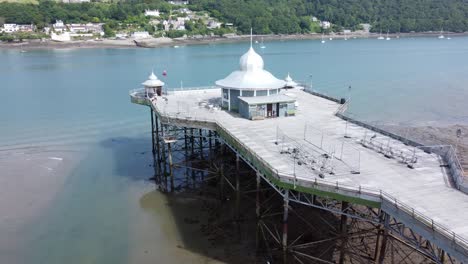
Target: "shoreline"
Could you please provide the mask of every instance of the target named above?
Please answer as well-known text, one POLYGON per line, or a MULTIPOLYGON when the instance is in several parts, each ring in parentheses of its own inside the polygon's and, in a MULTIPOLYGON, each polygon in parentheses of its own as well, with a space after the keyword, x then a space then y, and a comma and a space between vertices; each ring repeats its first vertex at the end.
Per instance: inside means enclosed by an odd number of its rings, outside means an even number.
MULTIPOLYGON (((239 35, 231 37, 210 37, 195 39, 196 38, 186 39, 169 39, 155 38, 136 40, 131 39, 119 40, 106 39, 98 41, 92 40, 82 41, 58 42, 50 40, 41 41, 37 40, 11 43, 0 43, 0 49, 25 50, 69 49, 96 48, 154 48, 165 47, 184 46, 214 44, 235 43, 250 41, 250 35, 239 35)), ((264 41, 306 40, 317 40, 321 39, 322 35, 317 32, 312 34, 271 35, 255 35, 253 39, 257 40, 262 37, 264 41)), ((420 33, 412 33, 388 34, 392 39, 398 37, 402 38, 417 37, 436 37, 441 33, 435 32, 422 32, 420 33)), ((353 33, 345 36, 349 39, 355 39, 376 38, 381 35, 377 33, 353 33)), ((338 39, 345 39, 343 32, 338 34, 329 34, 324 36, 328 40, 329 38, 338 39)), ((468 32, 463 33, 445 33, 444 35, 447 37, 468 36, 468 32)))

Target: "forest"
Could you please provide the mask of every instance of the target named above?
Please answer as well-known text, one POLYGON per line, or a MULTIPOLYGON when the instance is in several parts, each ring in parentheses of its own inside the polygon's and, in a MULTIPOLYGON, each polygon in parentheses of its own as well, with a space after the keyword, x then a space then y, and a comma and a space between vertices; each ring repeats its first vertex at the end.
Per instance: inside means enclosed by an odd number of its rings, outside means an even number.
MULTIPOLYGON (((188 7, 196 11, 207 11, 214 17, 224 22, 233 23, 240 33, 247 33, 252 26, 255 34, 283 34, 315 32, 320 31, 312 21, 312 15, 321 20, 329 21, 334 24, 333 31, 339 31, 343 29, 357 29, 361 23, 371 24, 373 32, 415 32, 438 31, 464 32, 468 30, 468 5, 466 0, 192 0, 188 7)), ((40 29, 59 18, 67 23, 82 22, 89 22, 118 23, 124 21, 138 21, 145 9, 157 9, 167 13, 172 9, 181 8, 160 0, 135 0, 70 4, 47 0, 40 0, 38 4, 28 4, 4 2, 0 3, 0 23, 35 23, 40 29)))

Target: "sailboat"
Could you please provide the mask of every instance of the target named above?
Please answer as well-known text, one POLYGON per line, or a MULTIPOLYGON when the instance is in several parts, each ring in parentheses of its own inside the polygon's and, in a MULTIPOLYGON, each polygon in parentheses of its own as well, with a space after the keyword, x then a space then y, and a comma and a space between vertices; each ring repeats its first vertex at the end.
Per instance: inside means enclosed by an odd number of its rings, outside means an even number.
POLYGON ((26 53, 27 51, 23 49, 23 43, 21 43, 21 48, 20 53, 26 53))
POLYGON ((382 35, 382 33, 380 30, 380 34, 378 38, 376 39, 380 40, 384 40, 385 39, 382 35))
POLYGON ((261 43, 260 49, 261 47, 261 49, 265 49, 266 47, 264 44, 263 38, 262 36, 261 43))
POLYGON ((445 37, 443 34, 443 29, 442 29, 439 36, 437 37, 440 39, 444 39, 445 37))
POLYGON ((324 35, 322 32, 321 41, 322 44, 326 42, 324 39, 324 35))
POLYGON ((389 31, 387 31, 387 33, 386 40, 390 40, 391 38, 389 36, 389 31))
POLYGON ((344 40, 348 40, 346 32, 344 32, 344 40))

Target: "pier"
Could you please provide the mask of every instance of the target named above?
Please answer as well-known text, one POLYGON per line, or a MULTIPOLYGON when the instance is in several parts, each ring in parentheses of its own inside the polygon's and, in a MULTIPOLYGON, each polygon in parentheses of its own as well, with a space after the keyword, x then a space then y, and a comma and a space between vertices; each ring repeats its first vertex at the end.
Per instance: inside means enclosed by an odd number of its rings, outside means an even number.
POLYGON ((468 263, 468 196, 460 190, 460 178, 454 178, 454 171, 437 149, 403 141, 382 131, 377 131, 342 117, 342 113, 347 105, 297 88, 281 90, 281 94, 296 101, 297 108, 290 116, 272 118, 268 116, 251 120, 222 107, 227 99, 230 107, 233 101, 226 97, 222 98, 224 87, 215 86, 169 90, 148 95, 148 88, 137 89, 130 92, 131 102, 150 107, 153 152, 155 157, 155 172, 164 191, 174 191, 177 187, 173 169, 191 171, 193 183, 198 173, 200 179, 212 174, 210 162, 205 159, 205 168, 188 162, 175 164, 173 156, 175 148, 184 153, 184 157, 204 154, 204 148, 211 154, 215 145, 233 153, 235 159, 226 162, 232 165, 229 172, 221 165, 215 173, 221 199, 226 188, 233 189, 238 205, 241 192, 255 193, 257 225, 264 240, 272 240, 264 243, 272 251, 271 245, 276 245, 276 252, 283 252, 283 262, 318 263, 468 263), (302 216, 303 234, 290 235, 289 219, 296 206, 314 208, 335 215, 340 223, 335 235, 327 239, 315 240, 305 233, 310 232, 310 220, 302 216), (279 218, 280 229, 268 225, 264 195, 265 188, 275 192, 283 202, 279 218), (332 240, 336 241, 331 260, 311 253, 307 249, 332 240), (247 190, 242 190, 242 181, 254 181, 257 187, 247 190), (240 162, 246 165, 252 173, 240 174, 240 162))

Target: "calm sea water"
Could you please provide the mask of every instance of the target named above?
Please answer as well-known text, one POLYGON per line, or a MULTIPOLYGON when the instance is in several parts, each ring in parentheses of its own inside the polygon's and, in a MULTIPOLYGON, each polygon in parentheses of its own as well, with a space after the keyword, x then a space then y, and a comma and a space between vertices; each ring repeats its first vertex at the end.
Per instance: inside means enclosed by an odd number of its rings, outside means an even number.
MULTIPOLYGON (((13 50, 0 50, 0 149, 22 146, 58 146, 69 150, 76 146, 84 146, 88 149, 79 165, 75 168, 49 210, 20 234, 27 243, 24 253, 25 263, 119 263, 152 261, 143 257, 149 252, 166 261, 205 262, 198 252, 183 252, 175 249, 182 239, 173 223, 177 221, 173 211, 167 208, 163 198, 153 191, 153 186, 145 180, 152 176, 150 149, 149 118, 148 108, 130 104, 128 90, 140 87, 152 69, 170 87, 211 85, 238 67, 238 58, 249 48, 246 43, 151 49, 96 49, 31 51, 23 54, 13 50), (145 245, 162 245, 149 249, 145 249, 145 245), (160 76, 163 70, 167 71, 168 77, 160 76)), ((315 90, 341 97, 351 96, 351 111, 358 117, 371 121, 414 123, 468 123, 468 37, 459 37, 448 40, 441 40, 434 38, 409 38, 387 41, 371 39, 333 40, 321 45, 320 41, 278 41, 265 43, 266 49, 256 49, 264 57, 266 68, 278 77, 284 78, 289 72, 293 78, 312 84, 315 90)))

